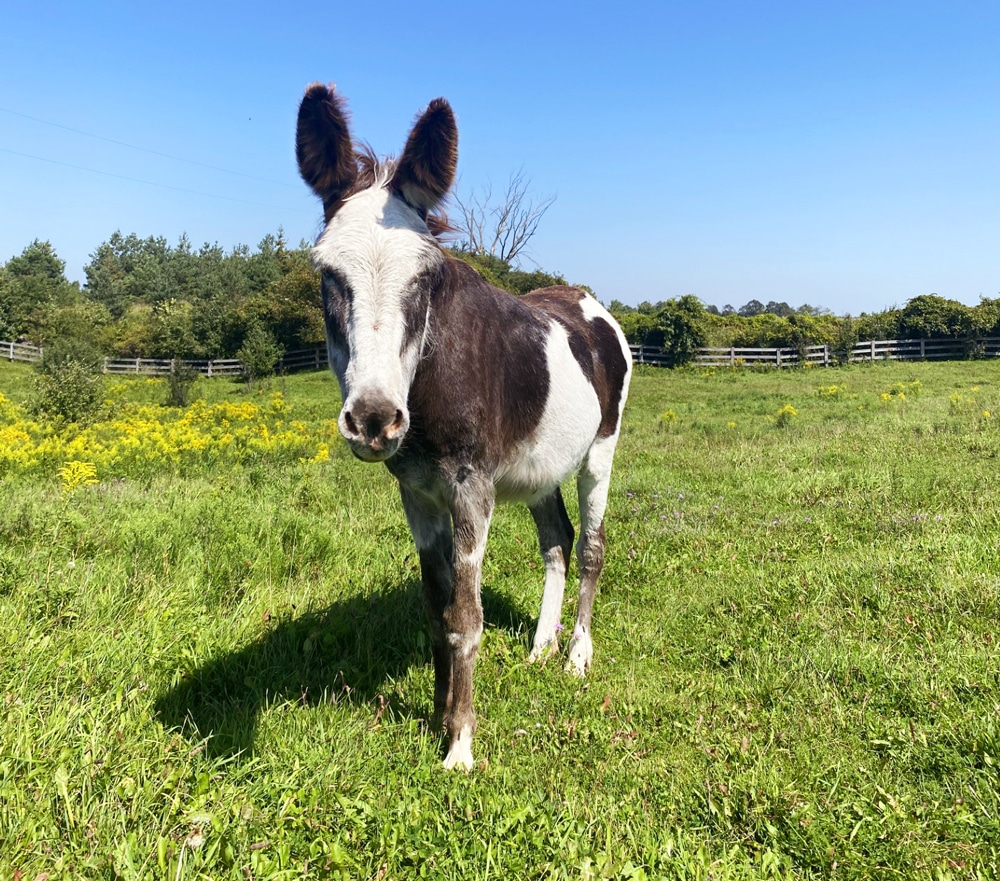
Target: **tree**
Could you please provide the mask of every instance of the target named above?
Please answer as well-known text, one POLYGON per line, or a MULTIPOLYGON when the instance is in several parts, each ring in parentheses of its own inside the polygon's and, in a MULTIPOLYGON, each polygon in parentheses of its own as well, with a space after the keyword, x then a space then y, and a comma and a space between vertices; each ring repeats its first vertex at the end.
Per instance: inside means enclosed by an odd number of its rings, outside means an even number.
POLYGON ((765 307, 766 312, 782 317, 788 317, 794 314, 796 312, 785 302, 781 302, 769 301, 765 307))
POLYGON ((237 358, 242 362, 248 383, 252 386, 256 380, 271 375, 274 371, 276 365, 284 353, 283 347, 277 343, 271 333, 262 324, 255 324, 249 330, 242 346, 237 352, 237 358))
POLYGON ((506 189, 498 202, 494 197, 492 187, 489 183, 480 191, 473 190, 464 199, 457 194, 453 197, 461 215, 459 231, 464 237, 460 247, 477 255, 489 255, 511 264, 524 250, 535 233, 543 216, 555 201, 555 196, 550 196, 536 202, 529 195, 530 181, 521 170, 510 176, 506 189))
POLYGON ((900 331, 907 338, 954 338, 963 339, 974 336, 973 314, 970 309, 960 302, 944 298, 936 294, 928 294, 915 297, 908 301, 900 314, 900 331))
POLYGON ((489 254, 476 254, 466 250, 454 249, 450 252, 456 257, 474 267, 486 281, 518 296, 543 287, 568 284, 562 275, 548 273, 542 270, 526 271, 515 269, 507 262, 489 254))
POLYGON ((763 303, 756 299, 752 299, 746 304, 738 310, 738 314, 743 317, 752 317, 758 315, 764 314, 767 310, 763 303))
POLYGON ((79 298, 79 287, 68 281, 64 274, 65 265, 48 241, 35 240, 22 251, 21 255, 11 258, 5 266, 0 281, 0 328, 5 338, 13 339, 26 334, 37 342, 45 342, 51 318, 57 309, 72 306, 79 298))
POLYGON ((699 348, 705 345, 704 323, 706 312, 698 298, 692 295, 685 295, 677 299, 668 300, 656 317, 658 327, 663 333, 663 351, 668 357, 668 366, 672 367, 690 363, 694 358, 699 348))
MULTIPOLYGON (((84 268, 87 279, 86 293, 89 298, 103 304, 116 319, 121 318, 135 302, 151 304, 177 297, 178 291, 170 265, 172 251, 164 238, 149 237, 143 240, 134 234, 124 236, 117 230, 107 242, 101 244, 91 256, 91 261, 84 268)), ((181 238, 181 250, 185 249, 186 239, 181 238)))

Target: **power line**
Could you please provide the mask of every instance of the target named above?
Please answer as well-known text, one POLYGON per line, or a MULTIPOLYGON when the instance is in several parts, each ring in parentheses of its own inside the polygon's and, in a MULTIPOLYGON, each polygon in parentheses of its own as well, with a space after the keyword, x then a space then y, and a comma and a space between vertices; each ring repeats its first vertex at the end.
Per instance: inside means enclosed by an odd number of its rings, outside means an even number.
POLYGON ((291 188, 297 188, 297 186, 286 182, 269 179, 181 157, 144 147, 131 144, 104 136, 80 130, 75 128, 8 109, 0 107, 0 112, 23 118, 38 123, 65 130, 70 132, 149 154, 233 175, 291 188))
POLYGON ((294 211, 298 213, 306 213, 303 209, 272 205, 263 203, 189 189, 104 171, 51 159, 0 147, 0 152, 87 172, 175 191, 190 194, 276 210, 289 211, 294 211))

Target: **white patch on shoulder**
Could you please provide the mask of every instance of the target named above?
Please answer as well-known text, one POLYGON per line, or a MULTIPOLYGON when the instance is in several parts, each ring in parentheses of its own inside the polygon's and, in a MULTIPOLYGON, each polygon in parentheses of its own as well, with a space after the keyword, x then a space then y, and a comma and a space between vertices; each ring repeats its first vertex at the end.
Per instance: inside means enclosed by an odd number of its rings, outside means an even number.
POLYGON ((572 354, 566 330, 557 321, 551 320, 546 347, 546 357, 550 383, 548 397, 540 422, 531 436, 517 445, 508 459, 502 463, 495 477, 498 500, 531 503, 547 493, 577 470, 595 440, 601 421, 601 410, 598 396, 572 354))

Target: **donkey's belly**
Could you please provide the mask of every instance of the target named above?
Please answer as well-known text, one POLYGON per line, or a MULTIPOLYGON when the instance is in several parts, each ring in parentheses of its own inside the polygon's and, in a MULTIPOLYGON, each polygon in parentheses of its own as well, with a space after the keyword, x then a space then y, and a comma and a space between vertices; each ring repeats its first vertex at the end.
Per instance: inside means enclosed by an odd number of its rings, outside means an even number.
POLYGON ((601 408, 597 394, 572 354, 565 331, 555 321, 547 346, 547 364, 549 372, 549 393, 543 413, 534 432, 514 447, 501 463, 494 476, 498 501, 531 502, 546 495, 578 469, 594 442, 601 423, 601 408))

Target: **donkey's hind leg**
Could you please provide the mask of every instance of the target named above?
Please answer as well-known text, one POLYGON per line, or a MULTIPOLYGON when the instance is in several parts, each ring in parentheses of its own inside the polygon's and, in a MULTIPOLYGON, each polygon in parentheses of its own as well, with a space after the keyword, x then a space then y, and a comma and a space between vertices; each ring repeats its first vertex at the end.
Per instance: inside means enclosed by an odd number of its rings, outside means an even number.
POLYGON ((566 580, 573 544, 573 528, 566 511, 561 492, 558 485, 551 494, 529 507, 537 528, 541 553, 545 564, 545 576, 544 589, 540 612, 529 660, 533 662, 546 657, 548 653, 557 650, 563 600, 566 580))
POLYGON ((583 677, 591 665, 593 654, 591 630, 592 612, 599 577, 603 568, 605 541, 604 520, 617 435, 608 438, 598 439, 591 448, 581 468, 577 482, 581 523, 581 532, 577 545, 577 554, 580 577, 580 587, 577 618, 568 652, 567 670, 583 677))

